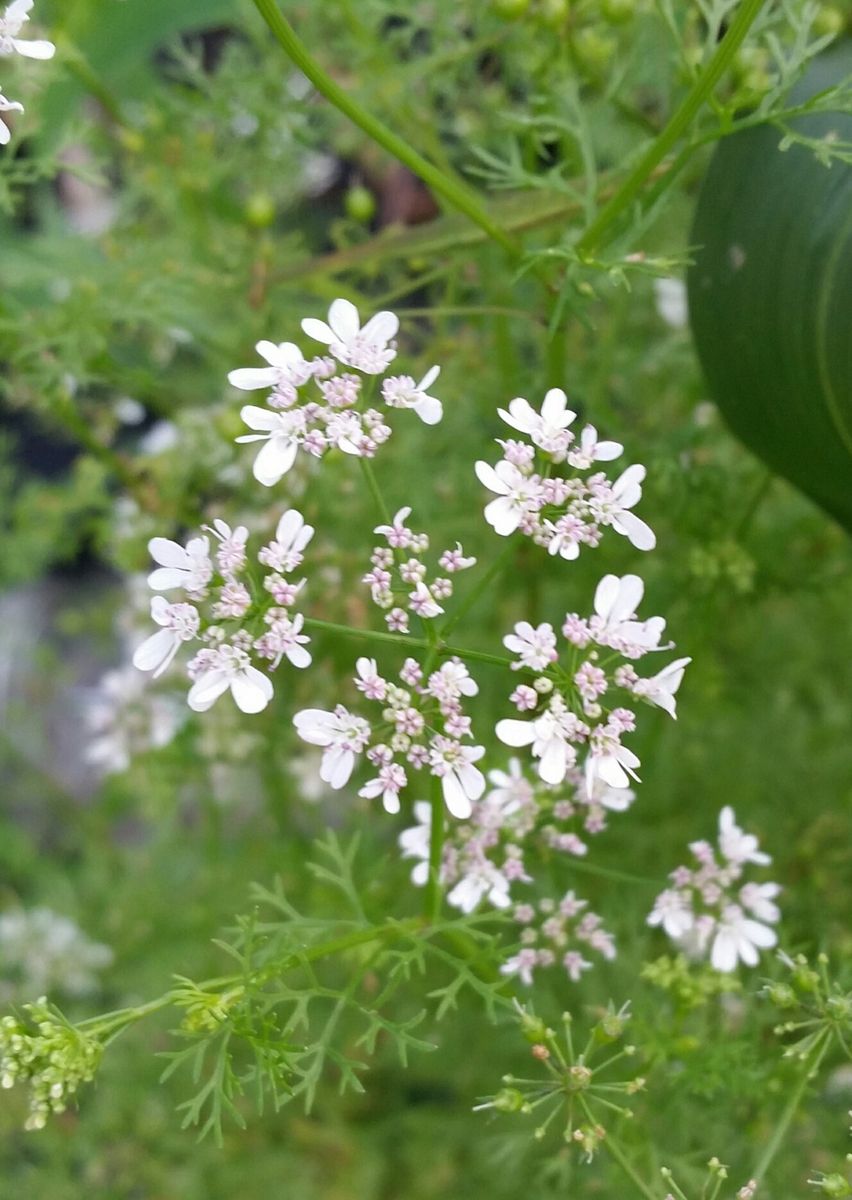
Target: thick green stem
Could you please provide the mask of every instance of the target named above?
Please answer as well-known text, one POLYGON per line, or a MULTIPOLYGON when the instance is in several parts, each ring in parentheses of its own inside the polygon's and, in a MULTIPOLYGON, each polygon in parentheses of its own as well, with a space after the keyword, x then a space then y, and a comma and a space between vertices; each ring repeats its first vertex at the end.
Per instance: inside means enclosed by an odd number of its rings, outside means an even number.
POLYGON ((254 0, 255 5, 284 51, 323 96, 373 140, 406 166, 435 192, 479 227, 494 241, 514 257, 518 257, 521 249, 492 219, 475 194, 464 185, 453 179, 417 152, 412 146, 360 105, 347 93, 319 66, 281 13, 275 0, 254 0))
POLYGON ((445 832, 444 803, 441 780, 433 776, 431 780, 430 802, 431 810, 431 822, 429 860, 429 873, 424 901, 424 916, 427 921, 436 922, 440 915, 442 899, 442 888, 440 876, 445 832))
POLYGON ((801 1103, 808 1086, 818 1070, 831 1042, 831 1033, 827 1030, 823 1036, 815 1045, 810 1055, 806 1058, 801 1077, 797 1085, 791 1094, 769 1141, 752 1175, 758 1184, 763 1180, 784 1140, 801 1103))
POLYGON ((712 57, 699 74, 691 89, 668 123, 649 147, 621 186, 600 211, 576 244, 577 254, 589 256, 597 249, 605 233, 614 222, 635 200, 654 171, 687 130, 732 62, 766 0, 743 0, 735 18, 726 32, 712 57))

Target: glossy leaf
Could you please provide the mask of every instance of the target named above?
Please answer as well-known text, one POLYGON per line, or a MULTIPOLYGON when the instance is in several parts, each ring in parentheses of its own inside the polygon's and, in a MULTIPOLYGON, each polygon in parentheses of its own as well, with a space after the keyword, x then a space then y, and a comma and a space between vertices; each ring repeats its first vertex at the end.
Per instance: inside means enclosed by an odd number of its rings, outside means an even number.
MULTIPOLYGON (((698 353, 713 395, 734 433, 775 471, 790 480, 852 532, 852 167, 836 160, 830 167, 820 165, 811 149, 798 144, 781 150, 781 132, 763 125, 728 138, 717 149, 702 188, 692 233, 695 261, 688 275, 690 318, 698 353)), ((794 104, 842 81, 852 70, 852 43, 846 42, 817 59, 793 96, 794 104)), ((852 142, 852 112, 809 114, 793 124, 809 137, 835 136, 852 142)))

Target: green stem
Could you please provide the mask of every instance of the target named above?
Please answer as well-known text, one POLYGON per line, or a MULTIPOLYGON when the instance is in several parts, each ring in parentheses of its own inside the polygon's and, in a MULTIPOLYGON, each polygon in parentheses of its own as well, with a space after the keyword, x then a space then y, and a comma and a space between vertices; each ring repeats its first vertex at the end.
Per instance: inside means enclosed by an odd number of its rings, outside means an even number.
POLYGON ((408 650, 417 649, 432 651, 434 656, 457 657, 463 660, 498 666, 511 670, 514 662, 510 658, 439 642, 432 642, 427 638, 418 638, 410 635, 362 629, 314 618, 305 618, 304 624, 306 628, 379 643, 392 644, 408 650))
POLYGON ((605 1148, 643 1196, 648 1200, 659 1200, 658 1194, 647 1184, 643 1180, 627 1157, 617 1141, 608 1133, 603 1142, 605 1148))
POLYGON ((383 521, 387 524, 391 525, 391 515, 380 489, 370 461, 366 458, 360 456, 359 461, 366 481, 374 501, 383 521))
POLYGON ((805 1066, 798 1084, 791 1095, 752 1175, 758 1184, 762 1181, 782 1144, 804 1096, 806 1089, 819 1068, 831 1042, 831 1033, 826 1031, 821 1040, 817 1042, 811 1054, 805 1061, 805 1066))
POLYGON ((255 5, 284 51, 323 96, 373 140, 406 166, 452 206, 464 214, 513 257, 519 257, 520 248, 490 216, 474 193, 463 184, 451 178, 421 155, 408 143, 354 100, 319 66, 279 10, 275 0, 254 0, 255 5))
POLYGON ((442 889, 440 877, 445 830, 443 791, 440 778, 433 776, 431 782, 430 802, 431 810, 431 823, 429 857, 429 872, 426 891, 424 898, 424 919, 433 922, 440 917, 442 898, 442 889))
MULTIPOLYGON (((248 980, 256 986, 270 981, 278 976, 307 962, 312 962, 373 941, 388 938, 392 940, 408 936, 420 926, 420 919, 413 918, 406 921, 362 929, 291 954, 254 972, 248 980)), ((96 1036, 116 1031, 153 1013, 173 1005, 180 992, 176 989, 172 989, 156 999, 144 1004, 80 1022, 78 1028, 96 1036)), ((205 980, 197 985, 199 991, 218 991, 229 987, 244 986, 247 980, 245 975, 239 974, 205 980)))
POLYGON ((737 14, 712 57, 699 74, 688 94, 659 135, 650 145, 619 189, 602 209, 576 244, 576 250, 579 255, 589 256, 597 249, 605 233, 625 209, 629 207, 639 194, 652 173, 679 140, 710 96, 734 58, 766 0, 743 0, 737 14))
POLYGON ((442 638, 446 637, 476 604, 502 569, 515 550, 515 545, 511 541, 497 557, 440 630, 440 634, 442 638))

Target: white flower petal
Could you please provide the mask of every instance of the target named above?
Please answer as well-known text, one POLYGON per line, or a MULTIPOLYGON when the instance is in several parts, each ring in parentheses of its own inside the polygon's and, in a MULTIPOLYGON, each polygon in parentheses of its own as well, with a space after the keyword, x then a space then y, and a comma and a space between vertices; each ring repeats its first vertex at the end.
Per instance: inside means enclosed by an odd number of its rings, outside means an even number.
POLYGON ((247 714, 253 714, 261 711, 267 706, 273 695, 273 686, 268 677, 256 668, 249 665, 244 668, 230 680, 230 689, 235 702, 240 710, 247 714))
POLYGON ((273 387, 276 382, 278 374, 275 369, 268 367, 266 368, 243 368, 230 371, 227 378, 230 384, 237 389, 249 391, 273 387))

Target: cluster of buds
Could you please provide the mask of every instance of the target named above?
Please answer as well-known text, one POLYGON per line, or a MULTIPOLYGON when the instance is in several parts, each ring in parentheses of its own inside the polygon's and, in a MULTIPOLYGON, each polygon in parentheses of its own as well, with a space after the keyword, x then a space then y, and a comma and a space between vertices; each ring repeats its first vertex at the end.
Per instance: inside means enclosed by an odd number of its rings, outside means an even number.
POLYGON ((358 756, 364 752, 377 773, 358 793, 367 798, 381 797, 385 810, 394 814, 400 809, 399 793, 408 784, 408 771, 426 770, 441 781, 444 799, 451 814, 466 819, 485 790, 485 777, 475 765, 485 752, 484 746, 463 744, 472 737, 470 718, 463 711, 463 700, 478 693, 478 686, 462 662, 452 658, 425 676, 422 667, 412 658, 407 658, 399 674, 402 686, 380 676, 375 659, 357 659, 355 685, 366 699, 382 705, 381 720, 373 724, 338 705, 333 712, 310 708, 295 714, 294 723, 300 738, 324 749, 320 777, 333 788, 341 788, 348 782, 358 756))
MULTIPOLYGON (((307 360, 296 343, 260 341, 255 348, 267 366, 234 370, 227 376, 232 386, 243 391, 268 390, 267 408, 247 404, 241 411, 241 417, 252 432, 237 438, 237 442, 263 442, 253 466, 254 477, 265 486, 273 486, 291 469, 300 450, 318 459, 334 448, 355 456, 371 458, 392 433, 384 412, 370 402, 371 380, 384 374, 396 356, 395 338, 399 323, 393 312, 377 312, 362 328, 357 308, 349 300, 337 299, 330 306, 327 322, 308 317, 300 324, 305 335, 328 346, 328 353, 307 360)), ((435 365, 418 384, 409 376, 385 377, 380 394, 386 408, 410 408, 428 425, 441 421, 443 405, 427 391, 440 373, 435 365)))
POLYGON ((589 1162, 608 1134, 604 1122, 611 1113, 631 1117, 631 1110, 614 1102, 612 1097, 617 1094, 631 1096, 644 1089, 645 1081, 641 1076, 613 1081, 609 1070, 617 1063, 636 1054, 635 1046, 627 1045, 613 1051, 613 1047, 623 1039, 629 1019, 627 1005, 618 1011, 610 1004, 591 1029, 582 1053, 575 1053, 571 1013, 562 1013, 563 1034, 561 1038, 531 1011, 517 1005, 523 1036, 530 1045, 531 1057, 543 1066, 546 1073, 541 1079, 518 1079, 510 1075, 503 1076, 503 1089, 475 1107, 477 1111, 491 1109, 502 1113, 528 1115, 543 1107, 551 1109, 535 1131, 535 1138, 542 1139, 558 1114, 562 1113, 565 1119, 562 1136, 565 1142, 576 1147, 589 1162))
POLYGON ((499 536, 508 536, 518 530, 551 553, 568 560, 577 559, 582 545, 597 547, 607 526, 626 537, 637 549, 651 550, 656 540, 650 527, 632 511, 641 498, 645 467, 632 464, 612 482, 603 471, 593 470, 597 463, 611 461, 622 455, 623 445, 613 441, 599 441, 595 426, 585 425, 578 440, 570 427, 577 415, 567 407, 567 397, 561 389, 548 390, 539 413, 522 397, 515 398, 498 414, 508 426, 526 436, 527 441, 497 439, 504 457, 494 466, 479 460, 474 467, 481 484, 498 497, 487 504, 484 517, 499 536))
POLYGON ((158 676, 166 670, 183 642, 202 644, 186 667, 192 684, 187 700, 193 711, 207 711, 228 689, 241 712, 256 713, 267 707, 274 691, 268 674, 253 664, 253 657, 273 671, 285 657, 296 668, 305 668, 312 662, 302 614, 291 611, 306 580, 294 581, 288 577, 301 566, 304 550, 315 532, 293 508, 282 515, 273 540, 258 552, 259 572, 248 569, 246 527, 233 528, 217 518, 204 536, 191 539, 185 547, 160 536, 149 541, 149 550, 158 567, 149 577, 149 585, 157 594, 151 599, 151 616, 160 629, 138 647, 133 658, 134 666, 158 676), (185 599, 171 602, 159 593, 182 591, 185 599), (211 557, 211 536, 217 547, 211 557))
POLYGON ((560 965, 574 983, 593 965, 584 956, 584 952, 593 951, 610 961, 617 955, 613 935, 604 929, 601 917, 588 909, 587 902, 569 890, 558 903, 551 898, 543 898, 536 904, 518 904, 513 911, 515 919, 521 927, 521 948, 501 968, 501 974, 518 977, 527 986, 532 985, 534 970, 560 965))
POLYGON ((779 920, 780 913, 775 901, 781 889, 777 883, 740 882, 747 864, 766 865, 772 860, 759 849, 758 839, 737 826, 732 808, 725 806, 719 816, 718 857, 712 845, 704 840, 691 843, 690 848, 696 866, 678 866, 670 875, 672 886, 658 895, 647 921, 649 925, 660 926, 685 953, 695 958, 709 957, 714 969, 725 972, 734 971, 739 961, 751 967, 757 964, 760 950, 775 946, 778 937, 771 926, 779 920))
MULTIPOLYGON (((503 719, 496 726, 497 737, 509 747, 530 747, 542 780, 549 785, 560 785, 585 752, 583 771, 589 801, 628 787, 631 779, 637 779, 638 757, 622 743, 623 736, 635 730, 635 711, 622 705, 610 707, 606 703, 614 691, 664 709, 673 718, 676 714, 675 696, 690 658, 676 659, 652 677, 639 677, 630 661, 613 668, 614 656, 635 661, 649 652, 672 648, 659 645, 666 621, 658 616, 640 622, 635 615, 645 589, 640 577, 607 575, 599 582, 594 599, 594 614, 586 620, 575 613, 567 614, 561 630, 568 645, 564 662, 558 654, 556 632, 548 622, 535 628, 521 621, 503 642, 517 658, 516 669, 535 675, 533 682, 520 684, 509 698, 528 719, 503 719), (609 652, 602 660, 601 647, 609 652)), ((603 807, 619 807, 610 799, 603 807)))
MULTIPOLYGON (((45 40, 20 38, 20 34, 29 20, 29 16, 34 0, 12 0, 0 17, 0 58, 17 54, 26 58, 46 60, 52 58, 55 52, 55 44, 45 40)), ((19 102, 6 99, 0 87, 0 113, 13 112, 23 113, 24 108, 19 102)), ((0 145, 7 145, 11 138, 11 132, 0 115, 0 145)))
POLYGON ((0 1086, 7 1090, 19 1083, 28 1083, 30 1088, 30 1110, 25 1127, 29 1130, 43 1129, 50 1114, 63 1113, 80 1084, 91 1081, 98 1067, 102 1051, 102 1044, 68 1023, 42 999, 23 1006, 24 1019, 8 1016, 0 1019, 0 1086))
POLYGON ((464 555, 460 542, 455 548, 445 550, 439 557, 439 566, 444 573, 428 580, 428 569, 421 559, 429 547, 428 534, 411 531, 405 524, 412 510, 405 506, 395 514, 390 524, 381 524, 373 530, 385 539, 387 545, 374 547, 371 556, 371 569, 362 578, 362 582, 369 585, 373 602, 384 611, 389 630, 400 633, 409 633, 411 612, 424 621, 436 618, 445 612, 441 602, 453 594, 453 580, 448 576, 476 565, 476 558, 464 555))

